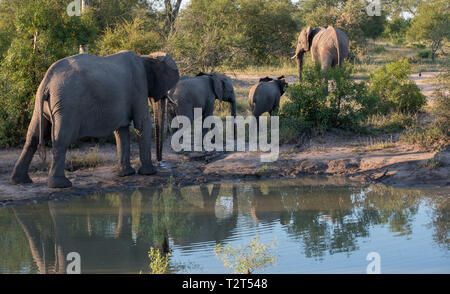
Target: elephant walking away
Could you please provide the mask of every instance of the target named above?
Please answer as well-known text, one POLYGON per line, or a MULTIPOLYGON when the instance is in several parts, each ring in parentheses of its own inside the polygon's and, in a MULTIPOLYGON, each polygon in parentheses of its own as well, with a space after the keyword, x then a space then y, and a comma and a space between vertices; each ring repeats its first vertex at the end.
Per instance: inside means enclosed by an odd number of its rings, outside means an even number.
POLYGON ((342 65, 344 60, 349 57, 349 41, 347 35, 342 30, 329 26, 320 27, 312 29, 309 25, 306 29, 302 30, 299 36, 295 54, 293 58, 296 58, 297 62, 299 79, 302 80, 303 61, 303 57, 306 52, 311 51, 312 61, 315 63, 319 62, 321 64, 321 68, 325 73, 329 66, 333 67, 342 65))
POLYGON ((261 78, 258 84, 254 85, 250 90, 249 95, 249 101, 250 107, 252 111, 253 116, 258 120, 263 113, 268 112, 272 116, 273 112, 278 109, 281 97, 284 93, 285 89, 288 85, 286 78, 284 76, 280 76, 275 80, 269 77, 261 78))
POLYGON ((236 115, 236 98, 231 80, 227 76, 214 73, 213 74, 199 73, 196 77, 184 77, 180 79, 174 88, 169 91, 169 96, 174 100, 174 108, 169 116, 169 125, 172 118, 177 115, 182 115, 188 117, 192 123, 194 120, 194 108, 202 108, 203 121, 207 117, 213 115, 215 100, 225 101, 230 103, 231 114, 234 118, 236 115))
POLYGON ((52 139, 52 160, 49 173, 48 186, 52 188, 66 188, 72 185, 65 175, 65 166, 66 150, 70 144, 81 138, 106 136, 113 132, 116 138, 119 163, 118 176, 127 176, 136 173, 130 164, 130 142, 129 127, 132 121, 138 137, 141 166, 138 172, 142 175, 151 175, 157 173, 151 159, 151 121, 148 104, 149 99, 153 106, 157 155, 159 161, 162 156, 162 129, 167 91, 177 84, 179 77, 178 68, 171 56, 161 52, 140 56, 131 51, 125 51, 105 57, 82 54, 62 59, 53 64, 47 72, 37 91, 34 112, 29 126, 25 145, 19 158, 15 165, 10 181, 14 184, 32 183, 27 170, 38 147, 45 154, 45 140, 52 139))

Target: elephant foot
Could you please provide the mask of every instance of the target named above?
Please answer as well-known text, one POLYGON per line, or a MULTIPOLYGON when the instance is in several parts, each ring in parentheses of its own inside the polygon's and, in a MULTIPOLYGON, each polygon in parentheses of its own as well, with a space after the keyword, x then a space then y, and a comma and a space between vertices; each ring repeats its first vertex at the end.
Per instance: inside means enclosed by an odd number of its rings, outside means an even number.
POLYGON ((51 188, 68 188, 72 187, 72 183, 65 177, 50 177, 48 181, 48 187, 51 188))
POLYGON ((125 167, 127 168, 119 168, 117 172, 117 175, 120 177, 124 177, 134 175, 136 173, 134 169, 130 167, 125 167))
POLYGON ((24 184, 29 184, 33 182, 29 176, 28 174, 24 174, 20 175, 16 174, 13 174, 10 179, 10 183, 15 184, 13 185, 24 184))
POLYGON ((137 172, 141 175, 153 175, 157 173, 157 169, 152 165, 143 167, 145 166, 140 167, 139 171, 137 172))

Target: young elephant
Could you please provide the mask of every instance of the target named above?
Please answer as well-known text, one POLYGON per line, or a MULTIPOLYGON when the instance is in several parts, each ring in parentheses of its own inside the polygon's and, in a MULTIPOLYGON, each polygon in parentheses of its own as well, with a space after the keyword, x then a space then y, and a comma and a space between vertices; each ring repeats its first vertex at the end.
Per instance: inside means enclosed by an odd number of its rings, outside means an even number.
POLYGON ((171 113, 169 115, 169 125, 173 117, 177 115, 182 115, 188 117, 192 123, 194 120, 194 108, 201 108, 203 119, 209 116, 213 115, 215 100, 230 102, 231 114, 234 118, 236 115, 236 98, 231 80, 227 77, 216 73, 212 74, 199 73, 196 77, 182 77, 173 89, 169 90, 169 95, 174 101, 171 113))
POLYGON ((141 166, 138 174, 145 175, 155 174, 156 170, 151 161, 151 120, 148 108, 148 100, 152 101, 155 120, 155 133, 157 145, 157 156, 160 161, 162 149, 162 129, 167 91, 175 85, 179 78, 178 69, 174 61, 168 54, 160 52, 141 57, 130 51, 124 51, 114 55, 103 57, 81 54, 66 58, 56 62, 48 70, 37 91, 33 116, 29 126, 25 146, 14 168, 10 181, 14 184, 32 183, 28 173, 29 166, 39 145, 42 151, 48 138, 52 140, 52 160, 49 173, 48 186, 52 188, 65 188, 73 185, 65 176, 65 165, 66 151, 70 144, 80 138, 105 136, 115 132, 119 162, 118 176, 134 175, 135 171, 130 164, 130 144, 129 127, 132 121, 138 137, 141 166))
POLYGON ((249 102, 252 112, 253 116, 258 120, 261 115, 265 112, 269 112, 271 116, 276 109, 278 109, 280 101, 280 97, 285 93, 285 89, 288 85, 286 78, 284 76, 280 76, 275 80, 269 77, 261 78, 258 84, 254 85, 250 90, 249 97, 249 102))

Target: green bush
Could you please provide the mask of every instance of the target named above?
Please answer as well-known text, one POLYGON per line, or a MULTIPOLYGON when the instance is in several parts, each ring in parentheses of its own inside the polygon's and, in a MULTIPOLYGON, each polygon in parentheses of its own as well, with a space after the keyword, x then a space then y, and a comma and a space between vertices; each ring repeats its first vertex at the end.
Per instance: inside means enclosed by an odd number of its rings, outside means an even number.
POLYGON ((412 81, 408 79, 411 72, 411 67, 407 59, 402 59, 388 64, 387 64, 374 72, 370 75, 369 90, 371 94, 380 97, 379 111, 384 114, 392 112, 413 113, 417 112, 426 102, 426 97, 420 92, 420 88, 412 81))
POLYGON ((378 54, 382 53, 387 52, 387 51, 385 47, 381 45, 377 45, 373 50, 374 53, 378 54))
POLYGON ((355 82, 351 77, 351 68, 349 64, 341 68, 329 69, 327 74, 328 78, 331 82, 331 87, 327 96, 324 94, 326 90, 325 75, 320 69, 319 65, 312 67, 305 66, 304 71, 304 80, 300 83, 291 86, 287 89, 287 93, 289 100, 283 104, 279 112, 280 120, 280 128, 292 129, 295 124, 300 128, 312 128, 324 131, 334 127, 353 130, 357 129, 360 122, 366 119, 369 114, 375 109, 378 102, 377 97, 369 94, 364 82, 355 82))
POLYGON ((434 121, 430 124, 424 127, 413 127, 405 131, 402 135, 401 139, 406 142, 412 144, 416 144, 425 148, 430 148, 438 150, 443 150, 449 145, 450 131, 450 97, 449 93, 450 87, 448 82, 444 84, 433 93, 435 97, 430 112, 434 117, 434 121))
POLYGON ((89 44, 96 36, 97 32, 91 11, 80 17, 69 17, 65 11, 67 4, 58 1, 44 0, 38 1, 26 0, 18 2, 12 6, 5 1, 0 1, 0 11, 9 8, 10 25, 14 34, 10 36, 7 46, 2 46, 0 55, 4 57, 0 62, 0 147, 9 147, 23 143, 33 110, 35 94, 40 83, 49 66, 57 60, 77 53, 79 44, 89 44))
POLYGON ((422 58, 420 59, 430 58, 432 54, 431 50, 422 50, 417 53, 417 57, 422 58))

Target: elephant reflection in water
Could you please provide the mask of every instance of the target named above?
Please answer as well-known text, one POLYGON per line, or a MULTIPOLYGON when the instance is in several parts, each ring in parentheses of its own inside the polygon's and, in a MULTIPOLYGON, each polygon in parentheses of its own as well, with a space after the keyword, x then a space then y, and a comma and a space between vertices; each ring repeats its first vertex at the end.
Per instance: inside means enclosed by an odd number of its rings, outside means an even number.
MULTIPOLYGON (((233 212, 226 218, 216 218, 216 204, 219 198, 220 185, 214 185, 210 194, 206 186, 200 188, 201 203, 194 205, 188 201, 189 192, 177 189, 162 189, 140 190, 133 192, 123 192, 73 200, 69 202, 62 201, 11 208, 26 237, 33 260, 39 273, 65 273, 68 263, 66 259, 69 252, 79 252, 81 259, 81 270, 85 273, 95 270, 103 272, 131 272, 148 271, 148 252, 150 247, 155 247, 165 252, 169 251, 169 238, 177 245, 189 245, 196 242, 215 241, 219 242, 231 235, 231 231, 236 227, 237 217, 237 203, 233 199, 233 212)), ((236 199, 235 190, 232 197, 236 199)))
POLYGON ((222 213, 220 205, 220 201, 226 195, 220 195, 221 191, 221 184, 214 184, 210 193, 208 187, 204 185, 194 188, 194 192, 191 188, 174 190, 174 195, 178 198, 179 209, 172 209, 172 214, 170 218, 172 222, 168 224, 168 231, 175 244, 183 246, 188 246, 195 243, 215 241, 214 242, 221 242, 232 235, 232 231, 236 228, 238 212, 237 195, 236 187, 231 187, 231 203, 228 212, 222 213), (190 196, 194 193, 200 195, 200 199, 195 199, 195 202, 190 196))
POLYGON ((66 273, 67 263, 66 259, 69 252, 78 252, 81 257, 81 266, 82 272, 88 272, 92 269, 99 269, 103 272, 125 271, 129 269, 146 269, 148 265, 148 255, 149 243, 134 243, 132 239, 131 216, 131 192, 121 192, 117 194, 118 209, 105 204, 105 200, 97 204, 95 199, 83 199, 77 203, 57 202, 51 202, 44 204, 13 207, 12 209, 27 238, 33 260, 39 273, 66 273), (109 234, 110 227, 114 227, 109 234))

